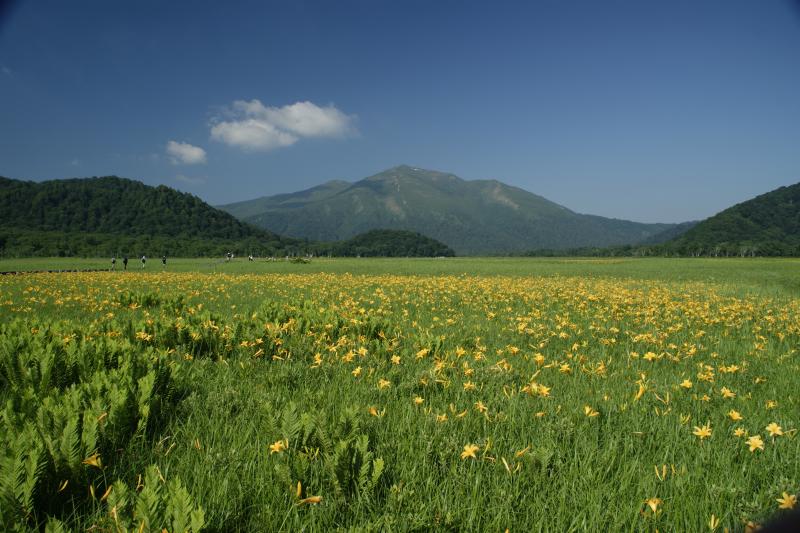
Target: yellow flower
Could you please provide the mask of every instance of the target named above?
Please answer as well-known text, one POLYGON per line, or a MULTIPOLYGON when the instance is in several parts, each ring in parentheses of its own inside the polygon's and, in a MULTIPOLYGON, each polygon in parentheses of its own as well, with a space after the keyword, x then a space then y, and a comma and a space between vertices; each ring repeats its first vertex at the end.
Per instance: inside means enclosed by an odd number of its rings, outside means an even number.
POLYGON ((722 387, 721 392, 723 398, 730 399, 734 398, 736 395, 735 393, 726 387, 722 387))
POLYGON ((647 389, 643 382, 639 382, 639 387, 637 392, 634 398, 635 401, 638 401, 643 395, 646 391, 647 389))
POLYGON ((770 434, 771 437, 778 436, 784 435, 781 426, 774 422, 772 422, 765 428, 770 434))
POLYGON ((391 382, 385 379, 381 378, 378 382, 378 387, 379 389, 383 389, 387 388, 391 386, 391 382))
POLYGON ((601 414, 590 406, 586 405, 585 407, 584 405, 584 412, 587 417, 595 417, 601 414))
POLYGON ((693 434, 700 438, 702 440, 706 438, 711 436, 712 430, 708 423, 701 427, 695 426, 694 429, 693 434))
POLYGON ((734 430, 734 435, 737 437, 743 437, 747 435, 747 430, 743 428, 739 427, 734 430))
POLYGON ((93 466, 97 468, 102 468, 102 464, 100 456, 98 453, 94 453, 94 454, 84 460, 82 463, 89 466, 93 466))
POLYGON ((477 388, 475 384, 470 381, 466 381, 468 382, 463 383, 463 387, 464 391, 467 391, 474 390, 477 388))
POLYGON ((425 348, 420 350, 416 353, 416 359, 420 359, 426 356, 430 353, 430 349, 429 348, 425 348))
POLYGON ((424 401, 423 397, 417 396, 413 399, 413 401, 415 405, 419 405, 423 403, 424 401))
POLYGON ((477 410, 482 413, 484 413, 489 409, 481 402, 483 401, 477 401, 474 405, 476 410, 477 410))
POLYGON ((138 340, 147 341, 148 341, 152 340, 153 336, 149 334, 145 331, 138 331, 135 336, 138 340))
POLYGON ((401 361, 401 357, 397 355, 395 355, 391 357, 392 364, 399 365, 401 361))
POLYGON ((353 376, 357 377, 361 374, 362 370, 362 367, 360 366, 356 367, 351 373, 353 376))
POLYGON ((784 491, 781 498, 777 498, 776 501, 780 504, 778 509, 793 509, 797 503, 797 499, 796 495, 791 494, 791 495, 784 491))
POLYGON ((737 411, 733 410, 730 410, 727 416, 733 421, 738 421, 743 419, 742 415, 737 411))
POLYGON ((280 453, 288 447, 288 441, 285 439, 277 441, 269 446, 270 454, 276 453, 280 453))
POLYGON ((691 389, 693 385, 693 384, 690 380, 686 379, 684 379, 680 386, 686 389, 691 389))
POLYGON ((476 452, 479 451, 480 447, 474 444, 468 444, 464 446, 464 447, 462 452, 460 456, 462 460, 464 460, 470 457, 476 459, 476 452))
POLYGON ((322 496, 312 496, 305 498, 298 501, 297 505, 312 504, 319 504, 322 500, 322 496))
POLYGON ((754 452, 757 449, 764 450, 764 443, 759 435, 754 435, 747 439, 746 443, 749 447, 750 452, 754 452))
POLYGON ((660 504, 663 503, 661 499, 656 497, 655 497, 645 500, 646 505, 651 509, 653 513, 656 513, 660 504))

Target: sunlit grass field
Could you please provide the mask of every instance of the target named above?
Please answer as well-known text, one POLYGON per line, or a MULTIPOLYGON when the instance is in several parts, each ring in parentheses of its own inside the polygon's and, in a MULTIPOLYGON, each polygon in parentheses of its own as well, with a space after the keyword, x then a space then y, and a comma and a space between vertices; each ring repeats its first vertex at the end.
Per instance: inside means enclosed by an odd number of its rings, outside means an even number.
MULTIPOLYGON (((0 276, 0 397, 3 401, 0 474, 0 527, 157 530, 263 531, 290 530, 655 531, 742 530, 792 509, 800 490, 799 417, 800 260, 622 259, 314 259, 309 263, 190 260, 149 261, 143 272, 132 259, 127 271, 0 276)), ((0 260, 0 270, 108 268, 108 260, 0 260)))

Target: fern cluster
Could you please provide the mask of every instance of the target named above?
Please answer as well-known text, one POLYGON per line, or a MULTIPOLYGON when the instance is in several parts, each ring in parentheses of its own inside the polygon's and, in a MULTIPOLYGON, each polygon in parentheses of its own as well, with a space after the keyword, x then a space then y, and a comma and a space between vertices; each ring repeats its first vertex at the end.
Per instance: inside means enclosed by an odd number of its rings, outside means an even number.
POLYGON ((133 439, 153 436, 164 423, 178 396, 176 369, 168 359, 154 349, 135 346, 125 339, 86 335, 47 324, 16 320, 0 326, 0 387, 3 406, 0 412, 0 528, 38 527, 48 519, 65 515, 80 507, 92 504, 99 494, 107 494, 112 482, 107 478, 108 467, 133 439))
POLYGON ((278 478, 290 490, 297 485, 296 496, 300 502, 306 501, 313 496, 309 489, 331 495, 333 505, 372 505, 385 496, 385 490, 388 485, 384 460, 374 454, 374 440, 362 427, 359 414, 354 409, 345 409, 337 422, 331 430, 327 429, 324 422, 311 413, 298 413, 294 404, 289 404, 283 410, 270 431, 288 444, 286 453, 282 453, 274 468, 278 478))

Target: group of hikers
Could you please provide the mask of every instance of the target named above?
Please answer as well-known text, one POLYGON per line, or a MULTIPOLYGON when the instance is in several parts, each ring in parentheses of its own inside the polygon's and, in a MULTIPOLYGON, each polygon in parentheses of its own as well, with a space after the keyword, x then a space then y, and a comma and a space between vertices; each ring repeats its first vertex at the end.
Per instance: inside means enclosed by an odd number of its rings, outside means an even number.
MULTIPOLYGON (((232 252, 228 252, 225 256, 225 260, 226 262, 230 262, 235 256, 232 252)), ((251 254, 248 255, 248 260, 249 262, 253 262, 255 257, 251 254)))
MULTIPOLYGON (((127 256, 123 256, 122 261, 124 271, 127 270, 129 260, 127 256)), ((141 269, 145 269, 147 259, 146 255, 142 255, 140 260, 141 262, 141 269)), ((111 261, 111 270, 115 270, 117 261, 116 256, 112 256, 111 261)), ((167 261, 167 256, 163 255, 161 259, 162 265, 164 267, 166 267, 167 261)))
MULTIPOLYGON (((225 262, 229 262, 233 260, 235 256, 233 252, 227 252, 225 255, 225 262)), ((111 262, 111 271, 116 270, 117 262, 117 257, 112 255, 111 262)), ((127 256, 123 256, 122 260, 123 270, 127 270, 129 259, 127 256)), ((146 255, 142 255, 140 259, 141 265, 141 269, 145 269, 147 260, 146 255)), ((162 255, 161 260, 162 266, 165 268, 167 264, 167 255, 162 255)), ((248 254, 248 262, 254 262, 255 260, 253 254, 248 254)), ((267 257, 266 261, 276 261, 276 257, 267 257)), ((288 260, 289 256, 287 255, 286 259, 288 260)))

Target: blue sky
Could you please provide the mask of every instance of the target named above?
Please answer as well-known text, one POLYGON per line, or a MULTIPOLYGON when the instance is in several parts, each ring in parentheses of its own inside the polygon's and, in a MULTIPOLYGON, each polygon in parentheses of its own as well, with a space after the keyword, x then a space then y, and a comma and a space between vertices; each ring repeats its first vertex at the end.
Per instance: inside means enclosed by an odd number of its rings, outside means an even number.
POLYGON ((347 0, 263 2, 63 1, 29 0, 6 10, 0 23, 0 176, 36 180, 113 174, 186 190, 214 204, 297 190, 335 179, 355 180, 402 163, 454 173, 466 179, 493 178, 530 190, 577 211, 647 222, 672 222, 703 218, 757 194, 800 181, 800 10, 790 1, 571 1, 511 2, 347 0))

